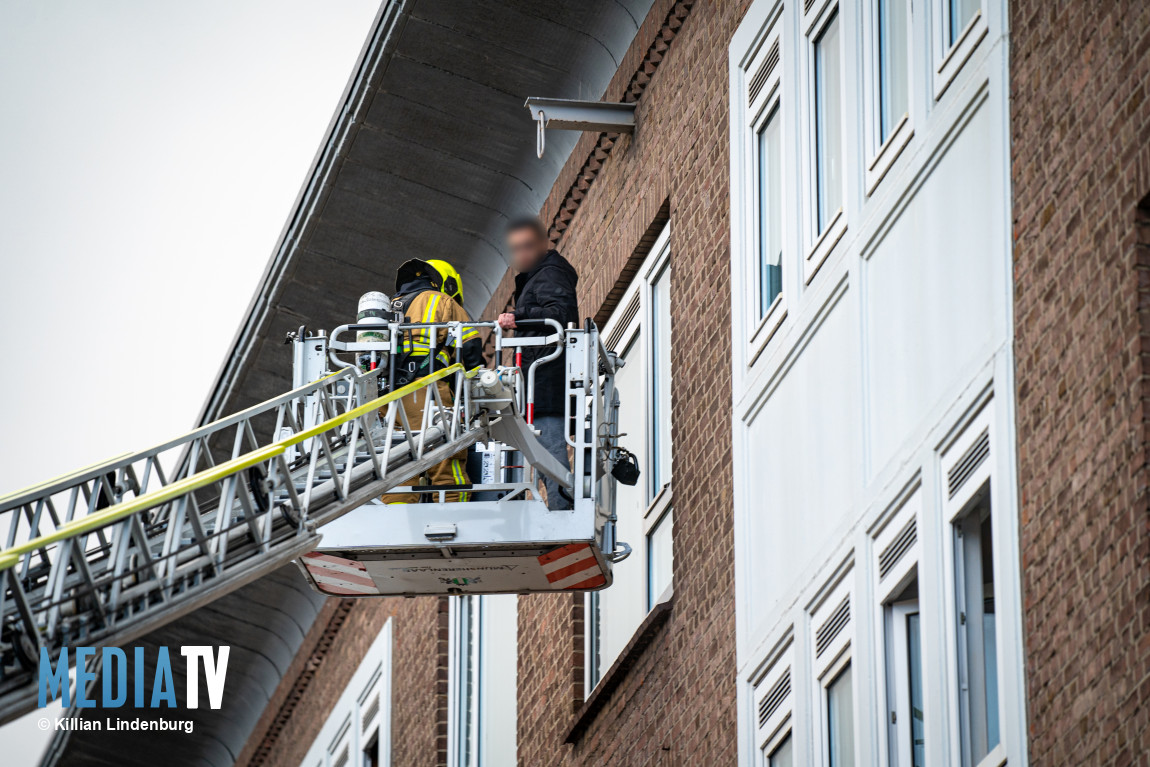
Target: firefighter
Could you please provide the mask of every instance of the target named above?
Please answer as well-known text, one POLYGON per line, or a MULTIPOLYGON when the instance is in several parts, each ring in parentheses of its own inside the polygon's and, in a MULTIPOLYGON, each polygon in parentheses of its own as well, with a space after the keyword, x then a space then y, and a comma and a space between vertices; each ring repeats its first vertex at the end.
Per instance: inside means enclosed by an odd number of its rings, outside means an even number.
MULTIPOLYGON (((463 292, 460 274, 446 261, 413 259, 402 264, 398 270, 392 304, 393 310, 403 313, 406 323, 436 323, 471 320, 463 307, 463 292)), ((447 329, 413 329, 405 333, 403 350, 396 362, 396 380, 391 384, 397 388, 446 367, 455 361, 455 339, 449 335, 447 329), (431 355, 433 339, 435 353, 431 355)), ((421 479, 432 485, 457 485, 470 484, 466 469, 467 449, 428 470, 421 479)), ((469 370, 484 364, 481 341, 476 328, 467 328, 463 335, 462 348, 458 350, 458 359, 469 370)), ((422 422, 425 400, 429 393, 427 387, 404 398, 402 404, 410 426, 417 430, 422 422)), ((420 501, 420 493, 390 493, 382 496, 386 503, 414 503, 420 501)), ((453 398, 451 378, 437 382, 440 399, 445 407, 451 407, 453 398)), ((444 496, 447 502, 467 501, 468 492, 449 492, 444 496)))

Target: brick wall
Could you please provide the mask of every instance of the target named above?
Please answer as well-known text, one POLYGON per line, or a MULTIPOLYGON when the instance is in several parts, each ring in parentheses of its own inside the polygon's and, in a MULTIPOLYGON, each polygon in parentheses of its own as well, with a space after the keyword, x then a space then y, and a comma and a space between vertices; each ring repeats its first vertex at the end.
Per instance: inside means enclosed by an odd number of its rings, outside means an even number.
MULTIPOLYGON (((603 323, 663 220, 671 225, 673 360, 676 376, 672 394, 675 492, 674 605, 668 618, 654 633, 572 745, 563 744, 582 699, 581 596, 537 595, 520 598, 519 764, 735 764, 737 743, 731 463, 728 91, 727 45, 745 9, 744 3, 656 1, 606 94, 605 100, 637 100, 637 130, 633 137, 582 136, 541 213, 560 249, 579 271, 581 312, 603 323)), ((511 283, 506 278, 488 308, 488 316, 507 304, 511 283)))
MULTIPOLYGON (((519 764, 732 764, 737 763, 731 442, 727 46, 747 3, 656 0, 606 93, 605 99, 636 101, 638 129, 633 138, 583 134, 541 211, 558 246, 579 271, 581 312, 604 323, 663 224, 671 223, 674 391, 675 563, 673 609, 649 633, 592 715, 584 716, 573 744, 565 743, 583 703, 583 595, 533 595, 519 598, 519 764)), ((394 616, 393 763, 399 765, 446 765, 447 616, 445 599, 357 601, 328 635, 328 647, 284 680, 276 702, 295 700, 288 715, 267 714, 244 753, 260 756, 239 764, 297 767, 386 617, 394 616)), ((512 282, 507 274, 484 314, 490 317, 509 302, 512 282)))
POLYGON ((1144 2, 1019 0, 1011 3, 1012 170, 1015 225, 1015 314, 1021 526, 1031 760, 1035 765, 1150 765, 1150 605, 1147 450, 1150 378, 1150 226, 1137 227, 1138 203, 1150 190, 1150 6, 1144 2))
POLYGON ((388 618, 393 619, 393 701, 392 718, 393 764, 408 767, 436 767, 446 760, 446 671, 440 668, 446 660, 446 615, 440 623, 440 609, 447 601, 435 598, 405 600, 399 599, 329 600, 290 673, 285 676, 270 707, 237 762, 237 767, 297 767, 315 740, 363 658, 388 618))

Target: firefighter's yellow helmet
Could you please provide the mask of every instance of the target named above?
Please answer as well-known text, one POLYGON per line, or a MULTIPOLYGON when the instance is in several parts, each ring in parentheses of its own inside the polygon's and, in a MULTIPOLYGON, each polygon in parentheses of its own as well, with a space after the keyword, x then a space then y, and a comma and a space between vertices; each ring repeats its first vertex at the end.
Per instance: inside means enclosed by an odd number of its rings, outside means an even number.
POLYGON ((397 272, 396 285, 396 291, 400 290, 403 285, 416 279, 422 277, 431 282, 434 287, 442 291, 462 305, 463 299, 462 279, 457 270, 449 263, 443 260, 432 260, 410 259, 402 264, 397 272))
POLYGON ((434 259, 426 262, 438 272, 441 277, 440 290, 455 300, 461 305, 463 304, 463 290, 461 277, 457 270, 449 263, 443 260, 434 259))

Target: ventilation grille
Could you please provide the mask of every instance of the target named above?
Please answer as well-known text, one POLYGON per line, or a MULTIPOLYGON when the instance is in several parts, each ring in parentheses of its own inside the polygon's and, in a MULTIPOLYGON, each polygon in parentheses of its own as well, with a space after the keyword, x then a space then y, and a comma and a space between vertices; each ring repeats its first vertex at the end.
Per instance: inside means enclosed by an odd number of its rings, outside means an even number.
POLYGON ((779 42, 776 40, 773 44, 762 64, 751 80, 748 89, 748 105, 753 104, 767 81, 778 64, 780 59, 779 42))
POLYGON ((761 729, 766 724, 787 698, 791 691, 791 674, 789 668, 760 701, 758 722, 761 729))
POLYGON ((948 471, 948 486, 949 498, 953 498, 971 476, 985 461, 989 454, 989 431, 985 429, 978 438, 948 471))
POLYGON ((338 758, 333 761, 333 767, 347 767, 350 758, 349 745, 345 745, 338 758))
POLYGON ((804 0, 804 13, 809 13, 811 9, 814 4, 815 0, 804 0))
POLYGON ((880 579, 885 577, 917 541, 917 528, 915 519, 911 519, 890 544, 879 555, 879 567, 880 579))
POLYGON ((849 622, 850 618, 849 594, 816 632, 816 657, 821 655, 831 644, 849 622))
POLYGON ((619 316, 606 340, 606 347, 621 354, 623 350, 618 349, 618 345, 632 322, 639 312, 640 304, 639 292, 636 291, 627 305, 623 307, 619 316))
POLYGON ((380 710, 381 700, 380 695, 378 692, 372 699, 365 711, 362 718, 362 731, 367 732, 370 724, 380 710))

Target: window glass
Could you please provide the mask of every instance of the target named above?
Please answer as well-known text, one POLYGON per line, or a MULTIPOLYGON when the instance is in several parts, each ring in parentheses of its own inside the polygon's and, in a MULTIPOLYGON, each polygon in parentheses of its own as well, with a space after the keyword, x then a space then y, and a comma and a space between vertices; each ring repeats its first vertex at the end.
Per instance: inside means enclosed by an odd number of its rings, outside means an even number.
POLYGON ((959 667, 966 763, 977 765, 1000 741, 998 693, 992 527, 989 503, 983 500, 955 524, 956 602, 960 669, 959 667))
POLYGON ((789 733, 784 740, 767 756, 767 767, 793 767, 793 747, 792 738, 789 733))
MULTIPOLYGON (((652 422, 651 483, 649 500, 654 498, 671 479, 671 360, 670 269, 666 264, 652 282, 651 287, 652 352, 651 409, 652 422)), ((642 402, 645 398, 620 401, 642 402)))
POLYGON ((776 104, 771 110, 764 124, 757 134, 759 162, 758 181, 760 206, 759 259, 759 317, 764 316, 781 290, 782 234, 782 206, 781 128, 780 107, 776 104))
POLYGON ((839 17, 836 11, 815 42, 814 68, 815 72, 815 104, 817 217, 818 233, 822 233, 842 205, 843 176, 842 172, 841 46, 839 17))
POLYGON ((672 582, 673 562, 672 532, 673 524, 673 513, 669 509, 651 530, 648 537, 649 543, 649 572, 648 609, 652 609, 658 599, 672 582))
POLYGON ((910 725, 909 730, 911 757, 911 767, 925 767, 925 738, 921 647, 920 616, 917 611, 906 615, 906 630, 908 651, 907 672, 909 687, 910 711, 910 725))
POLYGON ((853 680, 851 666, 847 665, 830 684, 827 688, 828 740, 829 767, 853 767, 854 762, 853 680))
POLYGON ((980 0, 947 0, 949 4, 949 17, 950 23, 948 33, 948 41, 950 45, 954 45, 963 31, 980 9, 980 0))
POLYGON ((479 623, 477 614, 478 598, 473 596, 456 597, 456 645, 454 652, 456 695, 454 764, 458 767, 473 767, 478 765, 478 731, 479 659, 479 623))
POLYGON ((379 744, 379 738, 377 733, 372 738, 370 742, 363 752, 362 763, 363 767, 379 767, 380 763, 379 744))
POLYGON ((880 144, 888 139, 903 116, 908 112, 909 89, 907 35, 907 0, 877 0, 878 47, 879 65, 879 88, 880 144))

